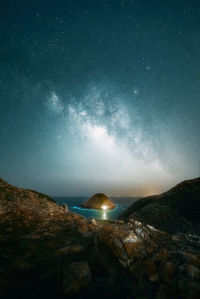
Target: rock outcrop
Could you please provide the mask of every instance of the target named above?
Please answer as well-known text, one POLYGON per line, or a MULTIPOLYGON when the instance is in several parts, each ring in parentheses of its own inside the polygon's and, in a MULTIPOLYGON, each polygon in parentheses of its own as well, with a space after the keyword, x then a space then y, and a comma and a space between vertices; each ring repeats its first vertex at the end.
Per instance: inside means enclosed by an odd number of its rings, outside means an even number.
POLYGON ((17 188, 10 185, 0 180, 0 209, 1 213, 0 222, 0 297, 5 299, 10 298, 38 298, 46 298, 50 299, 57 298, 150 298, 199 298, 200 290, 200 237, 196 235, 182 234, 173 235, 159 230, 150 225, 146 225, 130 218, 127 223, 121 220, 104 220, 87 219, 71 212, 53 202, 49 197, 36 192, 17 188))
POLYGON ((105 194, 101 193, 97 193, 90 198, 81 205, 82 208, 93 209, 102 210, 104 208, 108 210, 115 208, 115 204, 113 203, 112 202, 105 194))
POLYGON ((184 181, 168 191, 164 193, 159 195, 149 196, 141 199, 134 203, 124 212, 120 215, 119 219, 127 220, 131 218, 141 221, 147 224, 149 223, 157 228, 171 233, 182 232, 187 232, 200 233, 200 178, 184 181))

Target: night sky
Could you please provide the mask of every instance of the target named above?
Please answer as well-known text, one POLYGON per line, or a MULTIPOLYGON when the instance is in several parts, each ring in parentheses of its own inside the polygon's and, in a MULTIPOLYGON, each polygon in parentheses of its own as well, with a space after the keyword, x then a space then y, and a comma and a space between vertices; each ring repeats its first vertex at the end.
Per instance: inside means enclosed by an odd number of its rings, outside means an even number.
POLYGON ((104 192, 110 195, 145 195, 160 192, 182 180, 199 176, 200 138, 200 1, 166 0, 161 1, 129 0, 120 1, 116 0, 62 0, 20 0, 0 0, 0 176, 9 182, 18 186, 35 189, 51 195, 90 195, 97 192, 104 192))

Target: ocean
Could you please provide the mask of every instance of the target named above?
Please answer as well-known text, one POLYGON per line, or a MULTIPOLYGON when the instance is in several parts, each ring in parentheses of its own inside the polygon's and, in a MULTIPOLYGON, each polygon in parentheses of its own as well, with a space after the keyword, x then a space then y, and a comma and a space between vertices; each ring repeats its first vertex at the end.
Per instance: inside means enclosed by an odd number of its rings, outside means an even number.
POLYGON ((105 211, 101 211, 92 209, 84 209, 79 206, 84 202, 84 201, 88 199, 88 197, 65 197, 53 196, 54 200, 59 204, 67 204, 69 210, 73 212, 81 215, 87 218, 93 218, 106 220, 111 219, 117 219, 120 214, 125 210, 134 202, 138 200, 140 198, 132 197, 110 197, 111 201, 117 206, 112 210, 105 211))

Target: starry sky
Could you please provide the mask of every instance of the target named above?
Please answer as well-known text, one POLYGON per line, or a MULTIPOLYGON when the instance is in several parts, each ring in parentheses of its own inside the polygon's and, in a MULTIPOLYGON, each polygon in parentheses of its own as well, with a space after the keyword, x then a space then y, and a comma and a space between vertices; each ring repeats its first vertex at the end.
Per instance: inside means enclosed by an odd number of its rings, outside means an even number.
POLYGON ((34 189, 52 195, 87 196, 97 192, 104 192, 110 195, 132 196, 153 194, 167 189, 182 180, 199 176, 200 139, 200 1, 168 0, 158 1, 132 0, 37 0, 0 0, 0 176, 11 183, 21 187, 34 189))

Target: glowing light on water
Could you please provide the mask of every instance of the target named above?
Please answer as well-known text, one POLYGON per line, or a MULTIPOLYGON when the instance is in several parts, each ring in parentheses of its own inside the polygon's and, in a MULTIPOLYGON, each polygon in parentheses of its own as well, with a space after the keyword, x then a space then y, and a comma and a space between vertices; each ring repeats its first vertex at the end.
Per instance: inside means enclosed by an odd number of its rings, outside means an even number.
POLYGON ((103 220, 107 220, 107 213, 105 212, 103 212, 102 217, 103 220))
POLYGON ((106 205, 102 205, 101 208, 102 210, 106 211, 108 208, 108 206, 106 205))

